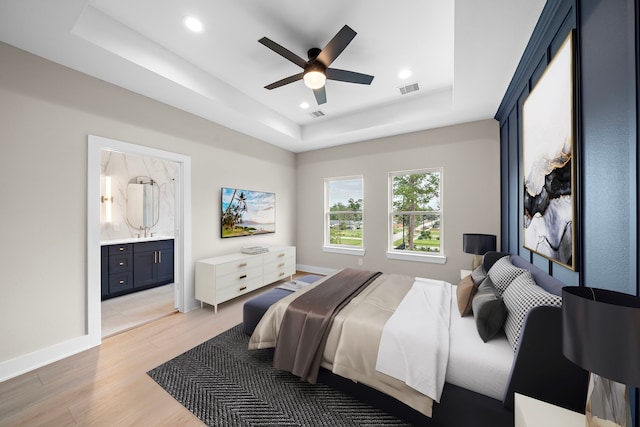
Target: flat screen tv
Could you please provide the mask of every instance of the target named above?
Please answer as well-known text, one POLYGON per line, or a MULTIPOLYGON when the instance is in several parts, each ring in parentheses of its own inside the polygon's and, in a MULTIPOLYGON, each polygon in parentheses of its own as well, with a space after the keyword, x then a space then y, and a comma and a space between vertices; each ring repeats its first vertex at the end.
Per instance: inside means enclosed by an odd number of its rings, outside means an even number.
POLYGON ((223 187, 221 191, 221 238, 245 236, 271 233, 275 233, 275 194, 267 192, 255 191, 223 187))

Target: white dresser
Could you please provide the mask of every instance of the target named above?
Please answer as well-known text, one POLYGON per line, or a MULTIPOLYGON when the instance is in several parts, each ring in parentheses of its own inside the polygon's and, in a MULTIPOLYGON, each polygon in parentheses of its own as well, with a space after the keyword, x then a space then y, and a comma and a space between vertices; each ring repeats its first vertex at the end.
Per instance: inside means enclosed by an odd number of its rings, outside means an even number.
POLYGON ((253 255, 238 253, 200 260, 196 261, 195 292, 195 298, 201 301, 201 306, 206 303, 214 306, 214 312, 216 312, 218 304, 239 296, 287 277, 291 279, 296 270, 296 248, 292 246, 269 247, 269 252, 253 255))

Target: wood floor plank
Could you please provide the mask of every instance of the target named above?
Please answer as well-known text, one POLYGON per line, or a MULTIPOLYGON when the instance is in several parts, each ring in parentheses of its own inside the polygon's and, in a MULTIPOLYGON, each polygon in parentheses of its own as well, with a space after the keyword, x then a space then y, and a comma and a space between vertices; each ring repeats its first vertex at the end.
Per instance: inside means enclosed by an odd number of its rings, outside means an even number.
POLYGON ((242 307, 245 301, 273 288, 275 284, 219 305, 216 315, 210 306, 187 313, 177 313, 104 339, 100 346, 69 357, 33 371, 0 383, 0 426, 138 426, 143 425, 166 426, 202 426, 201 422, 153 381, 146 372, 182 353, 242 322, 242 307))

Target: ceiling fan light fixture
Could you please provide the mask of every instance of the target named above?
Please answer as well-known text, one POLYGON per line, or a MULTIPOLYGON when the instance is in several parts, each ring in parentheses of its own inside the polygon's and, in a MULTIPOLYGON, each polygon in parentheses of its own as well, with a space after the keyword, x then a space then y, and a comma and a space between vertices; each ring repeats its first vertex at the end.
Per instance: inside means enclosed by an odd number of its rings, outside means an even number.
POLYGON ((306 86, 311 89, 318 89, 322 88, 325 84, 326 80, 326 75, 322 71, 312 70, 305 73, 303 77, 306 86))

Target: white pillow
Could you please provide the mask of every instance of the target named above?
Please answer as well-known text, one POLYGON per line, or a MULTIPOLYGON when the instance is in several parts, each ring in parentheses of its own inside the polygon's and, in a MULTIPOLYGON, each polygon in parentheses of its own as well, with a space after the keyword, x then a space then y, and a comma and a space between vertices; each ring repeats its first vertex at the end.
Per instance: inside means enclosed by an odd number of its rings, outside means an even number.
POLYGON ((551 294, 536 284, 530 272, 526 272, 516 277, 504 292, 503 296, 503 300, 507 308, 507 315, 504 327, 507 338, 515 352, 520 336, 522 327, 524 320, 530 309, 539 306, 551 306, 562 307, 562 296, 551 294))
POLYGON ((523 273, 528 271, 528 270, 516 267, 510 262, 508 255, 497 260, 489 270, 488 275, 493 283, 497 291, 499 296, 501 296, 514 279, 523 273))

